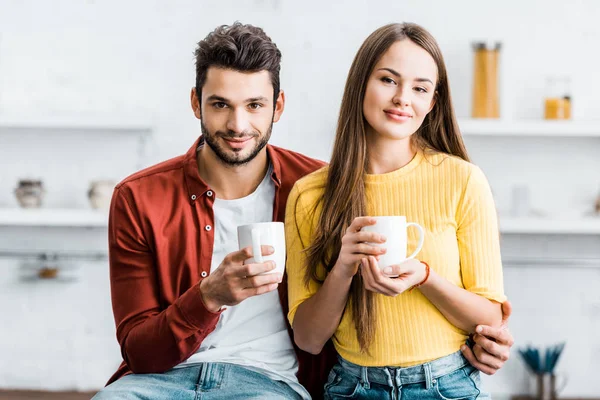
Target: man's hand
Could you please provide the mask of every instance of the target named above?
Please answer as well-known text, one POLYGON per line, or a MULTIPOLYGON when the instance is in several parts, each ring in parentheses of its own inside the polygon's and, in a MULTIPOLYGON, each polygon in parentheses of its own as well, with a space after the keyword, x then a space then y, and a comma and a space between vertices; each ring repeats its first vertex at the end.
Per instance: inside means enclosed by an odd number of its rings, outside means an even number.
POLYGON ((512 312, 512 308, 511 304, 507 299, 502 305, 503 316, 501 326, 497 328, 481 325, 476 328, 477 333, 472 336, 475 343, 472 349, 465 345, 461 346, 461 351, 470 364, 482 372, 488 375, 493 375, 500 369, 509 358, 510 354, 510 349, 514 343, 514 339, 508 329, 508 320, 512 312))
MULTIPOLYGON (((233 306, 250 297, 260 295, 275 290, 282 279, 282 275, 278 273, 263 274, 276 268, 274 261, 269 261, 244 265, 244 261, 253 257, 251 246, 238 251, 228 254, 218 268, 200 283, 200 289, 203 301, 207 309, 212 312, 217 312, 224 306, 233 306)), ((274 250, 271 246, 261 246, 263 256, 273 255, 274 250)))

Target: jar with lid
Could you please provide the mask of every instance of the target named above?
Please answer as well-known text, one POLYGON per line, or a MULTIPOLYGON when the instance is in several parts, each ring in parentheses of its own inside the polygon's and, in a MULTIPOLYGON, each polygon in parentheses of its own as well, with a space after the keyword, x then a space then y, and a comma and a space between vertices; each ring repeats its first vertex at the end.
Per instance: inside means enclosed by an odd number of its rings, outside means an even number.
POLYGON ((37 179, 22 179, 18 181, 18 185, 14 192, 20 206, 24 208, 37 208, 41 207, 43 198, 45 193, 42 181, 37 179))
POLYGON ((499 101, 499 55, 501 47, 501 43, 497 42, 490 43, 486 42, 473 42, 474 58, 472 117, 477 118, 500 118, 499 101))
POLYGON ((111 180, 95 180, 90 183, 90 186, 87 194, 91 204, 92 208, 102 210, 109 210, 113 191, 116 183, 111 180))
POLYGON ((571 98, 570 79, 567 77, 560 77, 556 76, 547 78, 546 83, 546 90, 544 112, 544 118, 553 120, 558 119, 571 119, 571 98))

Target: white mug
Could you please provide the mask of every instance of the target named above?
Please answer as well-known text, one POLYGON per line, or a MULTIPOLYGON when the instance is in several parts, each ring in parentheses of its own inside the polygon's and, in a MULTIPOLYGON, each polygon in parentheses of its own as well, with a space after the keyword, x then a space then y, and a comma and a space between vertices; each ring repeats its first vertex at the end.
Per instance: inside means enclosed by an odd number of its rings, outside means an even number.
POLYGON ((399 264, 408 259, 414 258, 422 248, 424 240, 424 230, 419 224, 412 222, 407 223, 405 216, 377 216, 379 217, 372 217, 376 220, 376 224, 363 227, 360 231, 366 231, 375 232, 383 235, 387 238, 385 243, 368 243, 375 246, 387 248, 386 253, 380 256, 378 263, 380 270, 389 266, 399 264), (419 239, 417 248, 407 257, 407 229, 411 226, 416 227, 419 231, 419 239))
POLYGON ((270 260, 274 261, 276 265, 275 269, 266 273, 274 273, 278 272, 283 275, 285 269, 286 255, 285 232, 283 222, 266 222, 264 223, 257 223, 240 226, 237 229, 239 250, 251 246, 254 257, 247 259, 243 264, 258 263, 262 263, 270 260), (274 247, 274 253, 267 256, 263 256, 261 250, 262 244, 274 247))

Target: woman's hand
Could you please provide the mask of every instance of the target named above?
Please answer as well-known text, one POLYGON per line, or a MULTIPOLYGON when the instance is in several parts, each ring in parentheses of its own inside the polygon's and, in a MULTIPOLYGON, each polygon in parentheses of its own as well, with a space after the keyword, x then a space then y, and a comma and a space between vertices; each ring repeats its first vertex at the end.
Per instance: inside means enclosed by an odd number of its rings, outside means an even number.
POLYGON ((374 232, 362 232, 361 229, 366 226, 373 225, 376 223, 376 219, 369 217, 357 217, 347 229, 342 239, 342 243, 341 250, 334 268, 347 277, 352 277, 357 273, 359 264, 363 258, 372 256, 374 258, 386 253, 386 249, 372 244, 375 243, 385 243, 386 239, 384 236, 374 232))
POLYGON ((394 297, 400 294, 423 281, 426 275, 426 266, 418 260, 414 259, 409 259, 398 265, 389 266, 383 271, 380 270, 377 260, 374 257, 370 256, 363 259, 361 265, 361 273, 366 289, 371 291, 389 296, 394 297))

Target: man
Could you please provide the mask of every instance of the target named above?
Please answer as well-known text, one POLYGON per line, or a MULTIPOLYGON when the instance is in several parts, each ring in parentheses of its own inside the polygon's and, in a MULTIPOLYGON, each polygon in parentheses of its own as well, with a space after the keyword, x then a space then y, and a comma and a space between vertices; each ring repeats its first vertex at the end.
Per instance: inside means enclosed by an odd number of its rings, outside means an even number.
MULTIPOLYGON (((194 399, 199 392, 203 399, 284 398, 321 398, 325 378, 335 359, 331 345, 317 357, 301 351, 293 345, 290 328, 286 321, 287 299, 285 276, 263 273, 274 269, 272 262, 244 264, 252 255, 251 248, 237 249, 236 226, 256 222, 283 221, 287 196, 296 180, 321 167, 324 163, 290 151, 268 145, 273 123, 278 121, 284 109, 285 97, 279 83, 280 53, 276 46, 260 28, 237 23, 217 28, 198 44, 196 51, 196 85, 191 92, 192 110, 201 123, 202 135, 186 154, 141 171, 127 178, 116 187, 112 200, 109 228, 111 291, 118 338, 124 361, 105 389, 96 395, 95 399, 142 398, 194 399)), ((509 344, 480 337, 481 347, 474 347, 475 355, 468 353, 470 361, 480 369, 497 370, 507 358, 512 339, 507 331, 486 327, 488 336, 508 335, 509 344)), ((273 250, 264 245, 261 252, 266 256, 273 250)))

